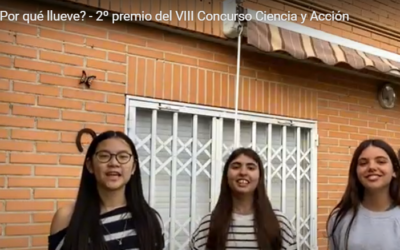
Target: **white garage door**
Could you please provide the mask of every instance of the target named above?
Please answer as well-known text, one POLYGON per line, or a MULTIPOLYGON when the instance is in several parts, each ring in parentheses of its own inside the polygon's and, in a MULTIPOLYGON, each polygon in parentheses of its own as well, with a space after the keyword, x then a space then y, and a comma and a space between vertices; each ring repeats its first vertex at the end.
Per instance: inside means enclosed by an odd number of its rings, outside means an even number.
MULTIPOLYGON (((130 99, 128 103, 129 107, 127 129, 128 134, 134 141, 138 150, 145 196, 153 207, 159 211, 164 221, 167 234, 167 250, 184 249, 187 245, 190 235, 194 230, 202 216, 210 211, 218 199, 220 180, 224 162, 233 148, 234 140, 234 115, 231 110, 226 110, 136 97, 130 99)), ((292 121, 256 114, 240 113, 240 142, 242 146, 252 147, 262 156, 265 165, 268 194, 274 206, 281 209, 291 220, 296 229, 298 238, 298 250, 317 249, 316 222, 316 128, 314 123, 305 121, 292 121)))

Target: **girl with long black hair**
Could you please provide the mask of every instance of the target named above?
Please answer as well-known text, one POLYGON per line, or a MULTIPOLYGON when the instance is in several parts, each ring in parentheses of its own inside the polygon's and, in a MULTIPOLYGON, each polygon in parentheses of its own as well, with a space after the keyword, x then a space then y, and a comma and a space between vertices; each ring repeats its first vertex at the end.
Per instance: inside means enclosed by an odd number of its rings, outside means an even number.
MULTIPOLYGON (((74 204, 59 209, 54 216, 51 226, 51 230, 49 238, 49 250, 126 250, 130 249, 151 250, 160 250, 164 248, 163 226, 159 214, 147 204, 143 194, 138 156, 134 145, 130 138, 123 133, 115 131, 108 131, 96 136, 92 130, 91 135, 95 137, 88 148, 83 166, 81 179, 77 197, 74 204)), ((79 140, 85 130, 78 133, 79 140)))
POLYGON ((250 148, 239 148, 232 152, 225 164, 223 171, 220 196, 216 205, 212 213, 207 215, 201 220, 200 224, 193 234, 189 245, 189 249, 194 250, 223 250, 243 249, 278 250, 296 250, 296 237, 292 225, 282 212, 273 208, 267 196, 266 191, 263 164, 258 154, 250 148))
POLYGON ((327 222, 327 232, 329 240, 329 250, 400 250, 400 165, 396 154, 392 147, 387 143, 381 140, 375 139, 370 139, 362 142, 356 149, 354 153, 350 164, 347 187, 340 201, 332 211, 327 222))

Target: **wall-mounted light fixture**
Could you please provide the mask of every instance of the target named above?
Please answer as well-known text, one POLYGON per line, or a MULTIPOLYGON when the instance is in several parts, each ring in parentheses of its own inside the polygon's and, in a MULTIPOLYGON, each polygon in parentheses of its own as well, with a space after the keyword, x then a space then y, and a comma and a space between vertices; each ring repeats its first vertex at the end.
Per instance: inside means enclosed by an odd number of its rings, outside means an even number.
POLYGON ((378 93, 378 100, 381 107, 386 109, 390 109, 394 108, 396 103, 397 97, 395 92, 394 89, 391 84, 387 83, 385 83, 379 88, 378 93))

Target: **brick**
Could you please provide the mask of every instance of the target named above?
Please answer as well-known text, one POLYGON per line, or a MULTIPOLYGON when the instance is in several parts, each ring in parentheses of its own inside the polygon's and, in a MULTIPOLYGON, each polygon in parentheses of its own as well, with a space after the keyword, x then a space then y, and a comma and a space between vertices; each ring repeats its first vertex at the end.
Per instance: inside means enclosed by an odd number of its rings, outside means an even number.
POLYGON ((121 95, 117 95, 109 94, 107 96, 107 101, 108 103, 121 104, 125 104, 125 96, 121 95))
POLYGON ((0 41, 7 42, 11 43, 12 41, 13 43, 14 39, 13 35, 9 32, 0 32, 0 41))
POLYGON ((21 248, 28 247, 29 245, 29 237, 15 237, 11 238, 6 238, 0 239, 0 247, 9 249, 10 248, 21 248))
POLYGON ((80 183, 80 179, 64 178, 58 180, 58 186, 61 188, 78 188, 80 183))
POLYGON ((58 141, 59 139, 59 134, 56 132, 45 131, 27 130, 16 130, 16 129, 11 131, 11 137, 12 139, 23 140, 43 141, 58 141))
POLYGON ((10 156, 10 163, 15 164, 13 163, 20 164, 41 164, 45 165, 49 164, 49 165, 53 164, 57 164, 58 159, 58 155, 48 155, 32 154, 28 154, 26 153, 22 154, 12 153, 10 156))
POLYGON ((118 53, 110 52, 109 50, 108 55, 108 60, 111 61, 119 62, 124 63, 127 61, 126 56, 126 54, 122 53, 118 53))
POLYGON ((14 212, 19 211, 17 212, 37 211, 53 211, 56 204, 52 201, 7 201, 6 203, 5 210, 7 211, 14 212))
POLYGON ((106 38, 107 34, 107 31, 96 27, 84 25, 82 24, 74 23, 70 22, 72 23, 65 23, 65 30, 73 33, 91 36, 95 37, 99 37, 106 38))
POLYGON ((77 190, 75 189, 35 189, 34 192, 34 196, 33 194, 34 199, 74 199, 76 198, 77 190))
POLYGON ((0 89, 3 90, 9 90, 10 88, 10 84, 8 80, 2 79, 4 80, 0 80, 0 89))
POLYGON ((41 235, 37 235, 39 236, 33 236, 32 239, 32 246, 44 246, 44 245, 48 244, 48 237, 41 235))
POLYGON ((42 108, 27 106, 18 106, 14 105, 12 109, 12 113, 15 115, 18 115, 34 117, 51 118, 55 119, 59 118, 60 114, 59 110, 55 109, 46 108, 42 108))
POLYGON ((0 48, 0 53, 8 55, 13 55, 30 58, 35 58, 37 57, 37 53, 36 49, 20 47, 20 46, 9 45, 7 44, 2 44, 2 46, 0 48))
MULTIPOLYGON (((39 78, 39 82, 46 84, 51 84, 57 86, 75 87, 75 88, 78 86, 79 80, 73 78, 61 77, 58 76, 41 74, 39 78)), ((0 72, 1 74, 1 70, 0 72)))
POLYGON ((32 171, 32 168, 29 166, 25 166, 13 164, 11 165, 1 165, 0 168, 0 175, 31 175, 32 171))
POLYGON ((73 121, 88 122, 92 122, 101 123, 105 121, 105 116, 101 114, 85 112, 67 111, 63 111, 62 115, 62 119, 65 120, 73 121))
POLYGON ((135 36, 127 34, 122 33, 118 33, 114 32, 110 31, 112 32, 109 32, 108 39, 113 41, 117 41, 128 44, 143 46, 146 46, 146 40, 142 38, 135 36))
POLYGON ((39 129, 43 129, 59 131, 78 131, 82 128, 82 124, 78 123, 62 121, 41 120, 40 120, 37 123, 37 128, 39 129))
POLYGON ((88 111, 93 111, 105 113, 120 114, 125 114, 125 110, 124 106, 120 105, 116 105, 100 103, 88 103, 90 102, 86 103, 85 108, 88 111))
POLYGON ((18 33, 33 35, 36 35, 37 33, 37 27, 26 24, 24 24, 13 22, 5 21, 7 22, 1 22, 0 25, 0 30, 4 30, 18 33))
POLYGON ((0 95, 0 102, 18 103, 25 104, 29 104, 33 105, 34 104, 36 99, 34 95, 28 95, 18 94, 7 92, 1 92, 0 95))
POLYGON ((35 235, 48 234, 49 230, 49 225, 37 224, 29 224, 27 225, 9 225, 5 227, 5 235, 8 236, 21 236, 19 235, 30 236, 35 235))
POLYGON ((12 61, 11 57, 7 57, 1 56, 0 59, 0 66, 9 67, 11 67, 12 63, 12 61))
POLYGON ((46 38, 62 41, 70 42, 73 43, 80 44, 84 43, 84 39, 86 39, 82 36, 71 33, 66 33, 61 31, 51 30, 43 28, 40 28, 40 36, 46 38))
MULTIPOLYGON (((16 224, 29 223, 30 221, 30 216, 29 214, 13 213, 3 213, 1 214, 0 215, 0 223, 5 224, 5 223, 16 224)), ((0 247, 1 245, 3 243, 0 243, 0 247)), ((11 200, 10 202, 12 202, 11 200)))
POLYGON ((126 66, 120 64, 103 61, 92 59, 87 59, 87 66, 91 68, 102 70, 106 70, 114 72, 125 73, 126 71, 126 66))
POLYGON ((83 60, 85 59, 75 56, 67 55, 65 54, 52 52, 46 51, 41 51, 40 54, 40 59, 42 60, 59 63, 73 65, 79 66, 83 66, 83 60))
POLYGON ((107 50, 122 52, 126 52, 126 46, 125 44, 119 43, 103 40, 92 38, 87 38, 86 42, 86 46, 87 45, 91 47, 99 48, 107 50))
POLYGON ((84 156, 75 156, 64 155, 60 156, 60 163, 62 164, 69 165, 73 165, 82 166, 84 162, 84 156))
POLYGON ((56 143, 38 142, 36 144, 36 152, 43 153, 77 153, 78 151, 75 144, 56 143))
MULTIPOLYGON (((47 212, 49 213, 43 212, 39 213, 37 213, 33 214, 32 219, 33 222, 36 223, 49 223, 51 222, 54 215, 54 213, 52 212, 47 212)), ((48 244, 46 243, 47 244, 42 244, 42 246, 48 244)))
POLYGON ((113 124, 124 125, 126 121, 125 116, 109 115, 108 114, 106 122, 110 124, 113 124))
POLYGON ((16 58, 14 63, 16 68, 18 68, 36 71, 40 71, 52 73, 60 74, 62 69, 60 65, 51 64, 49 63, 37 62, 30 60, 20 59, 16 58))
POLYGON ((63 97, 71 99, 70 98, 85 100, 98 101, 104 101, 105 99, 105 95, 101 93, 92 92, 84 90, 80 90, 64 89, 62 95, 63 97))
POLYGON ((11 200, 26 199, 30 199, 31 195, 31 190, 29 189, 0 189, 0 199, 5 200, 11 200))
POLYGON ((78 101, 69 100, 58 98, 48 97, 40 96, 38 99, 38 105, 43 106, 59 108, 76 109, 82 109, 83 105, 82 102, 78 101))
POLYGON ((10 104, 4 103, 0 103, 0 113, 3 114, 9 114, 11 110, 11 106, 12 107, 10 104))
POLYGON ((53 96, 59 96, 60 92, 60 90, 58 87, 46 86, 35 84, 31 84, 19 82, 14 82, 13 87, 14 92, 18 92, 36 94, 40 95, 53 96))
MULTIPOLYGON (((80 177, 81 175, 81 167, 77 168, 78 167, 64 167, 60 166, 56 167, 44 166, 36 166, 34 172, 35 176, 50 176, 71 177, 80 177)), ((61 156, 62 160, 59 161, 63 164, 69 164, 64 160, 64 157, 69 157, 67 156, 61 156)), ((76 161, 81 163, 81 165, 83 164, 83 160, 80 156, 79 159, 80 160, 76 161)))
POLYGON ((107 75, 107 80, 111 82, 115 82, 125 84, 126 82, 126 75, 124 74, 118 74, 110 72, 107 75))
POLYGON ((65 47, 65 52, 71 54, 75 54, 75 55, 91 57, 101 59, 106 59, 106 55, 107 55, 106 51, 103 51, 88 47, 72 45, 70 44, 66 44, 65 47))
POLYGON ((0 144, 0 150, 9 151, 23 151, 28 152, 33 151, 34 147, 34 144, 31 142, 16 141, 10 140, 2 140, 0 144))
POLYGON ((8 178, 8 182, 7 184, 9 188, 31 187, 40 187, 38 188, 47 187, 51 187, 55 188, 56 186, 56 179, 52 178, 38 178, 36 177, 32 178, 24 177, 26 178, 18 177, 10 177, 8 178))
POLYGON ((35 124, 35 122, 33 118, 27 118, 15 117, 1 116, 0 114, 0 125, 5 126, 17 127, 24 128, 33 128, 35 124))
POLYGON ((62 51, 63 46, 61 42, 53 41, 46 39, 30 36, 28 36, 20 35, 16 37, 16 43, 19 44, 28 46, 36 48, 40 48, 57 51, 62 51))
POLYGON ((9 130, 7 129, 0 129, 0 138, 4 138, 5 139, 9 138, 9 130))

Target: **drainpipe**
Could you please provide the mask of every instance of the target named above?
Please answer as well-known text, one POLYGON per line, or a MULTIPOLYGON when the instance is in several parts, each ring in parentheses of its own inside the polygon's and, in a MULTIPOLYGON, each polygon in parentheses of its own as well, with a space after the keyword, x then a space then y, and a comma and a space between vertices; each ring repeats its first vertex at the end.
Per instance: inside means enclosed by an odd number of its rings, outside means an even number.
MULTIPOLYGON (((241 47, 242 39, 243 25, 240 20, 240 19, 237 20, 238 24, 237 29, 238 33, 237 56, 236 76, 235 91, 235 100, 234 131, 234 147, 237 148, 240 146, 240 122, 238 119, 238 109, 240 88, 240 73, 241 51, 241 47)), ((243 8, 241 5, 242 1, 241 0, 237 0, 236 2, 237 6, 237 13, 238 13, 242 12, 243 8)))
POLYGON ((240 145, 240 122, 238 119, 238 112, 239 96, 240 88, 239 90, 240 84, 240 73, 241 45, 241 41, 243 29, 243 25, 239 22, 238 29, 238 35, 237 56, 236 76, 235 91, 235 110, 234 137, 234 144, 237 149, 240 145))

